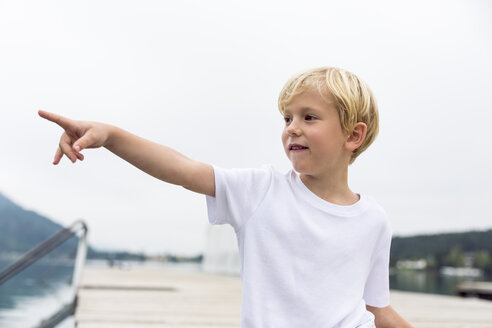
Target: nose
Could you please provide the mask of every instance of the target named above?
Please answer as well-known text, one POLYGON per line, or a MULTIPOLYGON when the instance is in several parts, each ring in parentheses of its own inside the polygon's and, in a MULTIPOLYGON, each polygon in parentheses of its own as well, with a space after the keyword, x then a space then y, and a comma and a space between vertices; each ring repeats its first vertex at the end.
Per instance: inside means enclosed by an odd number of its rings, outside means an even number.
POLYGON ((287 127, 287 134, 290 136, 300 136, 302 133, 302 131, 297 121, 294 117, 287 127))

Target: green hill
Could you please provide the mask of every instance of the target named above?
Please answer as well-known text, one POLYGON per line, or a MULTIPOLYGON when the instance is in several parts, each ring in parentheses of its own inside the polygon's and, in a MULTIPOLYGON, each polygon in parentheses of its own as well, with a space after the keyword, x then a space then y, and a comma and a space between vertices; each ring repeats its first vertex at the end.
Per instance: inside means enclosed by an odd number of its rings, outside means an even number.
MULTIPOLYGON (((60 224, 56 223, 51 220, 32 211, 24 209, 10 200, 0 193, 0 255, 11 254, 20 254, 25 253, 51 236, 55 233, 63 228, 60 224)), ((75 252, 76 244, 76 237, 72 237, 57 249, 53 251, 53 255, 58 256, 64 255, 71 256, 75 252)))
MULTIPOLYGON (((0 257, 8 257, 10 260, 10 255, 20 255, 25 253, 50 237, 63 228, 63 226, 33 211, 27 210, 16 204, 0 193, 0 257)), ((144 254, 136 254, 124 251, 114 252, 97 251, 88 246, 87 254, 87 258, 94 259, 133 260, 145 260, 144 254)), ((47 257, 63 257, 74 258, 77 245, 77 237, 74 236, 65 242, 50 253, 47 257)))
POLYGON ((492 275, 492 229, 484 231, 474 231, 450 233, 445 233, 429 235, 421 235, 406 237, 401 237, 395 236, 392 240, 390 266, 395 266, 397 261, 402 260, 413 260, 426 259, 430 269, 437 269, 443 266, 463 266, 465 262, 465 257, 471 257, 473 266, 484 270, 486 274, 492 275))

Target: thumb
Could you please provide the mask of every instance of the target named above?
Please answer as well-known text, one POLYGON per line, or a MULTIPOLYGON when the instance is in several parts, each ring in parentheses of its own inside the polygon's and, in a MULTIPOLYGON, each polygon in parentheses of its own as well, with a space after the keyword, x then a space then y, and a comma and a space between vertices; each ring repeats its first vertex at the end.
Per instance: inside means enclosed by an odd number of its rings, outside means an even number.
POLYGON ((73 145, 73 149, 78 152, 79 152, 82 150, 91 146, 93 141, 91 135, 88 133, 86 133, 80 138, 76 141, 75 141, 73 145))

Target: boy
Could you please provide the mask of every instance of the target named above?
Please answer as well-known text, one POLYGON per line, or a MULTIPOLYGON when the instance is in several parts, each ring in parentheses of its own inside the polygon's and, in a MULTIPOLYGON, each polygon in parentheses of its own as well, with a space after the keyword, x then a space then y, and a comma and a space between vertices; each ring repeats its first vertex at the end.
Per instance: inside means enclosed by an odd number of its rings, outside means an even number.
POLYGON ((209 221, 213 224, 231 224, 236 232, 241 261, 242 297, 241 327, 327 327, 351 328, 358 327, 412 327, 389 306, 389 258, 391 231, 384 210, 370 197, 352 192, 347 183, 348 167, 373 141, 378 131, 378 112, 374 98, 368 86, 351 73, 340 69, 327 67, 309 70, 296 75, 287 82, 279 97, 279 109, 285 121, 282 139, 284 149, 294 168, 283 175, 272 168, 226 170, 192 160, 170 148, 148 141, 116 127, 94 122, 75 121, 40 110, 39 115, 61 126, 64 130, 53 163, 58 164, 64 154, 73 162, 85 159, 81 151, 86 148, 104 147, 154 177, 206 195, 209 221))

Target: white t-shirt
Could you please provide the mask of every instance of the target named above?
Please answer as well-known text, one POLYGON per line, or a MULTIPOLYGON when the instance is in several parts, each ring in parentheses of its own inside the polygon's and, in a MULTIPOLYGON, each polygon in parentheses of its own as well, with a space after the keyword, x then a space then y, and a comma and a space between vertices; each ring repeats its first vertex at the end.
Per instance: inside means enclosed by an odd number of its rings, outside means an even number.
POLYGON ((231 224, 236 232, 241 263, 242 297, 241 328, 307 327, 312 328, 352 328, 367 324, 374 319, 372 313, 366 310, 366 304, 377 307, 389 306, 389 256, 392 232, 384 210, 372 199, 361 193, 359 202, 348 206, 337 205, 323 200, 308 189, 293 169, 282 175, 270 166, 257 169, 222 169, 215 166, 215 197, 207 196, 208 217, 211 224, 231 224))

